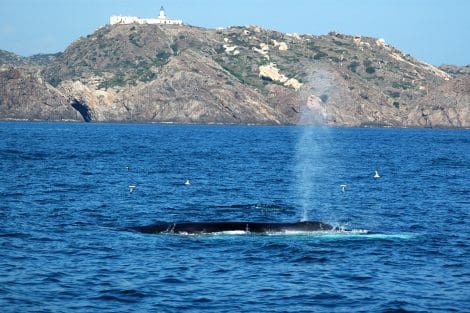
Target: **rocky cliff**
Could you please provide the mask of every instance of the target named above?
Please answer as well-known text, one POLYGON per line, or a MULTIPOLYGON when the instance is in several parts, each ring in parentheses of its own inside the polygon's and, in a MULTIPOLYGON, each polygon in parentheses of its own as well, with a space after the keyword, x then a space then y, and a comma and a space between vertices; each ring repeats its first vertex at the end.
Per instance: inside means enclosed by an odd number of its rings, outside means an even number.
POLYGON ((257 27, 235 27, 214 30, 189 26, 157 25, 108 25, 85 37, 75 41, 62 53, 24 58, 0 50, 0 119, 170 122, 183 123, 266 124, 321 123, 346 126, 470 127, 470 75, 467 67, 444 66, 440 68, 421 62, 389 45, 380 39, 331 33, 324 36, 286 34, 257 27))

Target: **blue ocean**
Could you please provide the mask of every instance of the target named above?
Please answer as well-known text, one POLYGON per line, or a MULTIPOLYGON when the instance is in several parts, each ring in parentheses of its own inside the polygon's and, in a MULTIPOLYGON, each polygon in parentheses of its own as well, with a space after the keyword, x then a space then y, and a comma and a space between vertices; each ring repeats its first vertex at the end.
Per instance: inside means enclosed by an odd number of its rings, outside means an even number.
POLYGON ((2 312, 376 312, 470 312, 470 134, 469 130, 293 127, 42 123, 2 122, 0 127, 0 307, 2 312), (300 220, 321 221, 349 231, 297 233, 179 235, 175 234, 145 234, 129 231, 129 227, 159 222, 228 221, 292 222, 300 220))

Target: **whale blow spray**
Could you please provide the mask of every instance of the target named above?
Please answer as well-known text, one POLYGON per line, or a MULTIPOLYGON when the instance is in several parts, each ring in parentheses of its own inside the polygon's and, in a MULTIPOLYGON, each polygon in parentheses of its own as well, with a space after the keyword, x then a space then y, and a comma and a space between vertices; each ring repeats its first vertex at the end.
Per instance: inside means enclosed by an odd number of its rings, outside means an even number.
POLYGON ((296 176, 298 197, 302 209, 301 216, 302 221, 308 220, 309 216, 309 212, 312 207, 318 207, 315 202, 316 194, 318 191, 318 180, 321 175, 324 166, 322 161, 324 148, 329 142, 328 128, 326 127, 327 121, 327 102, 333 90, 333 80, 326 71, 318 70, 312 72, 305 87, 303 96, 304 102, 301 108, 301 114, 298 123, 302 128, 299 133, 296 148, 296 161, 295 170, 296 176))

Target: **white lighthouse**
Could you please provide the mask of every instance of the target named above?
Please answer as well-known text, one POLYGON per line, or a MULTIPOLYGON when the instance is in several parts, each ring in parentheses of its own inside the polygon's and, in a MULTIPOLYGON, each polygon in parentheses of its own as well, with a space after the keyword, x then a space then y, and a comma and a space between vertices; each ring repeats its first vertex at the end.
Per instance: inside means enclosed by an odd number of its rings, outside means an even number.
POLYGON ((160 24, 179 25, 183 24, 182 20, 176 20, 170 19, 166 16, 165 11, 163 5, 160 9, 159 17, 155 18, 142 18, 131 16, 110 16, 110 25, 119 24, 130 24, 134 23, 141 24, 160 24))
POLYGON ((161 6, 160 11, 158 18, 158 19, 165 20, 166 18, 165 11, 163 6, 161 6))

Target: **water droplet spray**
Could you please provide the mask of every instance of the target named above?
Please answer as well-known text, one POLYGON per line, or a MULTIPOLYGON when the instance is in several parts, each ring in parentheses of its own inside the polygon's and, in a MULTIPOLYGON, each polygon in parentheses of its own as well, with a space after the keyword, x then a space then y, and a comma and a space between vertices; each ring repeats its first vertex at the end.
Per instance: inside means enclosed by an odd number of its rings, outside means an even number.
POLYGON ((301 209, 301 221, 308 221, 311 209, 320 207, 316 203, 318 188, 318 181, 320 174, 323 169, 322 152, 328 142, 328 129, 325 125, 327 124, 327 102, 334 86, 333 80, 327 71, 315 69, 308 79, 307 83, 304 87, 303 97, 306 101, 301 108, 301 114, 298 123, 302 127, 299 133, 296 149, 296 164, 295 168, 297 184, 297 191, 301 209))

